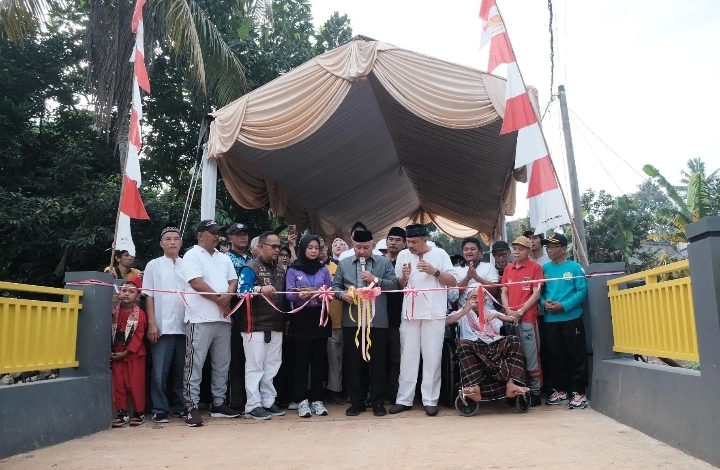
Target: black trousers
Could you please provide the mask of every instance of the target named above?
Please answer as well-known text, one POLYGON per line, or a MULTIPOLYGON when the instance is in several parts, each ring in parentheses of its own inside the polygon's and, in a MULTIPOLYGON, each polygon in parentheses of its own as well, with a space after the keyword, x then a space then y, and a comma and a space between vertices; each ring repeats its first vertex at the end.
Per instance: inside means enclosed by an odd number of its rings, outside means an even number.
POLYGON ((324 381, 327 376, 326 371, 328 358, 327 351, 328 338, 321 338, 319 339, 300 340, 294 339, 292 343, 294 354, 293 381, 294 385, 293 390, 294 402, 299 403, 306 399, 310 402, 318 401, 322 401, 324 389, 324 381), (310 389, 308 392, 308 373, 310 373, 310 389))
POLYGON ((556 390, 571 393, 585 394, 588 381, 588 357, 585 330, 583 321, 581 316, 580 318, 563 322, 547 322, 546 327, 551 364, 551 387, 556 390))
POLYGON ((388 327, 388 380, 387 395, 394 404, 399 386, 400 362, 401 355, 400 348, 400 336, 399 327, 388 327))
POLYGON ((239 316, 233 316, 231 335, 231 359, 229 369, 227 400, 230 407, 239 410, 243 410, 246 403, 245 380, 245 356, 241 331, 239 316))
POLYGON ((368 388, 362 383, 366 370, 369 375, 369 382, 370 402, 374 405, 384 405, 387 383, 388 345, 388 330, 384 328, 371 328, 370 333, 371 346, 369 351, 370 355, 370 362, 363 361, 361 348, 355 345, 355 336, 357 329, 353 327, 344 327, 343 332, 344 337, 343 364, 343 377, 353 406, 359 406, 364 404, 368 388))

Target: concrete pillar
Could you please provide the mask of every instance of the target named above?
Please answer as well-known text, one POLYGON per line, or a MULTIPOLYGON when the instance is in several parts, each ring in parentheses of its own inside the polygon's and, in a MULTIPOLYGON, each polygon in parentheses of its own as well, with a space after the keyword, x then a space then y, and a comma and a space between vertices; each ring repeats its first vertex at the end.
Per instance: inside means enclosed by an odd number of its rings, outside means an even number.
POLYGON ((716 390, 720 387, 720 217, 708 217, 686 226, 686 234, 690 243, 688 247, 688 256, 690 263, 690 271, 700 360, 701 378, 705 386, 712 387, 716 390))
POLYGON ((601 263, 591 264, 586 270, 586 274, 620 273, 612 275, 592 276, 588 278, 588 311, 589 315, 585 315, 586 332, 590 341, 594 359, 606 359, 614 357, 613 342, 614 344, 611 311, 607 283, 610 280, 624 275, 625 263, 601 263))

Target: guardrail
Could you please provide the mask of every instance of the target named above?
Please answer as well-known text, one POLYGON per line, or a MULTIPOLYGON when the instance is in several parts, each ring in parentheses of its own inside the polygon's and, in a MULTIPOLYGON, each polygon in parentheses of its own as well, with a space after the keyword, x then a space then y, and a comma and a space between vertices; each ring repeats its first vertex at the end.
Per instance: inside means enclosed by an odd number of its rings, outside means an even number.
POLYGON ((79 363, 76 359, 76 344, 81 291, 4 282, 0 282, 0 291, 24 292, 64 296, 67 300, 63 302, 42 301, 0 296, 0 374, 39 370, 78 367, 79 363))
POLYGON ((692 361, 699 361, 697 335, 688 259, 657 268, 607 281, 611 308, 614 343, 613 351, 619 352, 692 361), (637 283, 637 287, 628 286, 637 283))

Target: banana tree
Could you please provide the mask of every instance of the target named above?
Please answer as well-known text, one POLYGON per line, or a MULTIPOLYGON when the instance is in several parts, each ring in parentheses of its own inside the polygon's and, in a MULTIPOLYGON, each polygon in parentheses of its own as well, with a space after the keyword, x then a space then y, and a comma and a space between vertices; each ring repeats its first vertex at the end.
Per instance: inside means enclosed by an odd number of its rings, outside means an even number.
POLYGON ((687 241, 685 230, 686 225, 711 215, 710 204, 708 193, 708 185, 704 171, 704 166, 693 171, 687 177, 687 187, 682 189, 685 199, 681 196, 677 188, 670 183, 654 166, 648 164, 643 167, 643 171, 663 189, 669 204, 659 209, 658 220, 659 231, 649 238, 657 240, 665 240, 675 244, 687 241))

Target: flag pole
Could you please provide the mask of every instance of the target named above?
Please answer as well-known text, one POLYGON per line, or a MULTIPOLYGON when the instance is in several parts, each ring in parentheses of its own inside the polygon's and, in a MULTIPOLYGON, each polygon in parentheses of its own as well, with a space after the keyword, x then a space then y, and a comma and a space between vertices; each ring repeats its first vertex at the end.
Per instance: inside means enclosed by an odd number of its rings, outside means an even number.
MULTIPOLYGON (((568 203, 562 186, 559 181, 555 167, 551 157, 548 144, 541 126, 541 117, 536 113, 536 117, 541 130, 541 134, 545 147, 547 155, 550 161, 554 176, 561 194, 570 222, 572 232, 575 239, 580 240, 577 227, 568 203)), ((497 10, 504 28, 509 47, 516 64, 518 64, 517 68, 523 85, 523 89, 527 91, 527 86, 517 60, 517 56, 514 51, 507 26, 505 22, 500 9, 496 2, 495 4, 497 10)), ((580 259, 583 266, 587 266, 589 264, 585 248, 580 242, 580 259)), ((533 110, 535 111, 534 105, 533 110)))
POLYGON ((111 250, 111 256, 110 267, 112 267, 115 259, 115 249, 117 238, 119 221, 121 210, 121 206, 123 198, 125 187, 125 175, 127 167, 129 148, 129 140, 128 142, 128 152, 127 152, 123 163, 121 177, 121 187, 115 226, 114 233, 111 250))

